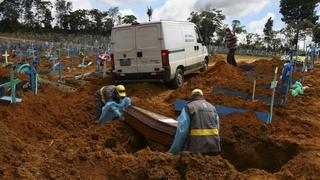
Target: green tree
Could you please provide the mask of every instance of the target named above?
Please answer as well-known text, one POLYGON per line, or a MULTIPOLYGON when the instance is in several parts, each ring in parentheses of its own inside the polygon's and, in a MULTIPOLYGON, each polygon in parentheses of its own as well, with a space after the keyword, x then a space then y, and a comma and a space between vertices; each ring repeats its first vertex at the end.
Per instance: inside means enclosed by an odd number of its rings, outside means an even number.
POLYGON ((75 32, 80 31, 84 32, 88 29, 90 25, 89 20, 87 17, 87 10, 81 9, 77 10, 73 12, 70 12, 69 19, 69 26, 71 31, 75 32))
POLYGON ((238 20, 233 20, 232 23, 232 28, 233 32, 238 34, 245 33, 246 32, 245 27, 246 26, 241 26, 241 22, 238 20))
POLYGON ((120 13, 119 12, 119 8, 117 7, 111 7, 113 8, 109 8, 108 12, 107 10, 108 16, 111 20, 113 25, 119 20, 120 13))
POLYGON ((1 19, 3 20, 12 21, 10 22, 15 22, 17 23, 20 16, 20 8, 21 10, 20 1, 18 0, 5 0, 0 3, 0 9, 1 19))
POLYGON ((137 18, 133 15, 127 15, 123 17, 122 18, 122 23, 125 24, 131 24, 137 20, 137 18))
POLYGON ((315 42, 316 43, 320 44, 320 24, 318 23, 317 23, 313 30, 313 39, 315 42))
POLYGON ((224 46, 224 42, 226 34, 226 29, 228 28, 228 24, 227 26, 226 24, 221 27, 222 28, 217 29, 216 33, 217 37, 217 38, 214 44, 217 46, 224 46))
POLYGON ((116 17, 116 23, 114 24, 118 25, 121 25, 122 23, 122 18, 121 14, 117 14, 119 15, 116 17))
POLYGON ((277 51, 281 50, 282 42, 280 38, 280 31, 273 31, 273 37, 270 42, 271 48, 272 46, 273 51, 277 51))
POLYGON ((191 12, 190 17, 187 19, 191 22, 195 23, 197 26, 203 38, 205 45, 212 44, 212 40, 214 36, 214 34, 217 30, 217 29, 221 28, 222 24, 222 22, 225 18, 225 17, 221 12, 220 10, 212 9, 211 10, 207 10, 200 12, 191 12))
POLYGON ((72 3, 68 1, 64 0, 56 0, 55 5, 57 17, 57 23, 59 27, 64 29, 68 29, 68 20, 69 22, 68 16, 72 9, 72 3))
POLYGON ((18 0, 5 0, 0 3, 0 15, 1 19, 0 28, 2 32, 15 31, 15 32, 19 29, 20 25, 20 24, 18 21, 19 17, 20 19, 21 6, 21 2, 18 0))
POLYGON ((93 9, 88 12, 91 17, 92 20, 93 18, 93 21, 91 21, 91 28, 90 28, 93 33, 97 33, 101 34, 104 30, 103 28, 104 22, 103 22, 104 20, 107 16, 108 15, 107 12, 102 12, 97 9, 93 9))
POLYGON ((48 30, 53 28, 51 24, 54 19, 52 16, 51 10, 53 7, 52 3, 50 1, 46 1, 36 0, 36 15, 37 23, 39 26, 44 28, 48 30))
POLYGON ((152 15, 153 14, 153 10, 151 6, 147 8, 147 13, 149 20, 150 23, 152 15))
POLYGON ((34 27, 35 25, 34 12, 33 14, 32 8, 34 4, 33 5, 34 1, 35 0, 23 0, 22 3, 22 7, 24 11, 24 25, 30 28, 34 27))
POLYGON ((264 39, 267 45, 267 48, 270 49, 271 47, 270 48, 271 44, 271 40, 272 41, 274 37, 273 26, 273 21, 271 16, 267 21, 266 23, 263 31, 265 36, 264 39))
MULTIPOLYGON (((303 48, 304 48, 310 44, 306 44, 307 40, 308 37, 312 38, 313 36, 313 28, 308 28, 306 29, 302 31, 301 31, 299 40, 304 42, 304 44, 303 48)), ((311 26, 313 27, 316 25, 311 26)))
POLYGON ((294 41, 295 33, 295 29, 291 26, 293 25, 288 24, 286 27, 280 30, 280 33, 282 36, 283 37, 282 40, 283 43, 287 50, 288 48, 289 50, 289 48, 294 46, 295 44, 295 39, 294 41))
POLYGON ((252 48, 253 39, 254 35, 253 33, 247 33, 246 36, 246 48, 252 48))
POLYGON ((253 36, 254 40, 253 45, 253 49, 261 50, 263 46, 263 42, 261 36, 260 35, 255 33, 253 36))
POLYGON ((69 18, 71 18, 70 13, 69 14, 65 14, 60 17, 60 22, 58 23, 59 25, 60 30, 64 30, 66 31, 70 30, 71 26, 70 28, 70 23, 71 19, 69 18))
POLYGON ((315 22, 319 19, 316 15, 316 11, 315 10, 319 2, 319 0, 307 0, 309 1, 301 0, 281 0, 280 3, 280 12, 283 16, 282 21, 283 21, 287 24, 290 24, 295 30, 295 35, 293 41, 294 42, 296 51, 298 48, 298 43, 300 32, 305 29, 306 29, 306 25, 315 24, 315 22))
POLYGON ((109 36, 110 34, 111 36, 111 32, 113 25, 114 27, 114 24, 111 18, 107 18, 104 22, 104 27, 103 25, 105 32, 105 34, 109 36))

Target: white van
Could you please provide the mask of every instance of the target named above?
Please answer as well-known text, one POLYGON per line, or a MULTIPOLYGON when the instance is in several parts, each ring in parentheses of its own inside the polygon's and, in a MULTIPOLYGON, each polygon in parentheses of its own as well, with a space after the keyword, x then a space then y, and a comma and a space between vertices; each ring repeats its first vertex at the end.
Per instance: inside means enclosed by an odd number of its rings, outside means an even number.
POLYGON ((208 52, 206 47, 203 42, 198 30, 195 24, 188 22, 164 21, 157 21, 159 22, 135 23, 131 25, 123 25, 112 28, 111 39, 111 59, 113 63, 112 72, 113 80, 116 82, 145 82, 150 81, 169 82, 173 88, 177 88, 183 85, 184 75, 200 70, 206 70, 208 66, 208 52))

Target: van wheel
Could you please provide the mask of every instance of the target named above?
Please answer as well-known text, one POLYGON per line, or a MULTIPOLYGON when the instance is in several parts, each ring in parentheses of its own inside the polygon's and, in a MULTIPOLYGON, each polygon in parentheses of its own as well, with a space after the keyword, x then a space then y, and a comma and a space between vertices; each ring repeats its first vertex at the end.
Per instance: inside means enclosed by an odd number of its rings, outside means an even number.
POLYGON ((175 78, 172 80, 171 85, 172 88, 176 89, 182 86, 183 86, 184 79, 183 70, 179 68, 176 70, 175 78))
POLYGON ((199 70, 202 72, 206 71, 208 68, 208 62, 207 57, 204 61, 203 67, 199 70))

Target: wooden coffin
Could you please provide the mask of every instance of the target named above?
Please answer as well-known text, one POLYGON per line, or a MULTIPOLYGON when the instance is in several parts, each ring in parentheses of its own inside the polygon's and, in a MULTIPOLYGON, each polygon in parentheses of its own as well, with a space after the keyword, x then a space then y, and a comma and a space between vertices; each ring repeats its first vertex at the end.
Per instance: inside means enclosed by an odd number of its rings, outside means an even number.
POLYGON ((128 124, 142 134, 147 139, 158 143, 163 145, 170 146, 174 138, 177 125, 177 121, 173 119, 164 116, 148 111, 144 109, 133 106, 131 106, 125 110, 124 116, 128 124))

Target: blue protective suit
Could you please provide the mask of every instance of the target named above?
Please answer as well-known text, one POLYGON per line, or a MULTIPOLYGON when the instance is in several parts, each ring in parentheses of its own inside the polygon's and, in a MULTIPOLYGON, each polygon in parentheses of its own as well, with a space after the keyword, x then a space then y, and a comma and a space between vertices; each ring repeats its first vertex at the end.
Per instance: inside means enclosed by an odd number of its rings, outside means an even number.
POLYGON ((102 112, 98 121, 97 121, 98 123, 111 122, 113 119, 121 117, 125 109, 126 108, 130 106, 131 106, 131 99, 128 97, 123 98, 125 99, 120 100, 120 103, 117 103, 113 101, 110 101, 105 104, 102 109, 102 112))
POLYGON ((314 45, 311 49, 312 60, 314 60, 316 57, 316 47, 314 45))
MULTIPOLYGON (((178 122, 178 128, 177 126, 175 137, 173 142, 169 150, 170 153, 176 154, 180 152, 183 148, 185 142, 189 134, 190 122, 190 118, 188 114, 185 109, 186 108, 183 108, 177 120, 178 122)), ((217 113, 216 120, 216 124, 219 131, 220 131, 220 122, 218 114, 217 113)))
POLYGON ((283 83, 287 83, 289 81, 290 77, 290 73, 292 68, 293 68, 293 64, 289 62, 287 63, 286 64, 285 62, 283 71, 282 76, 282 81, 283 83))

